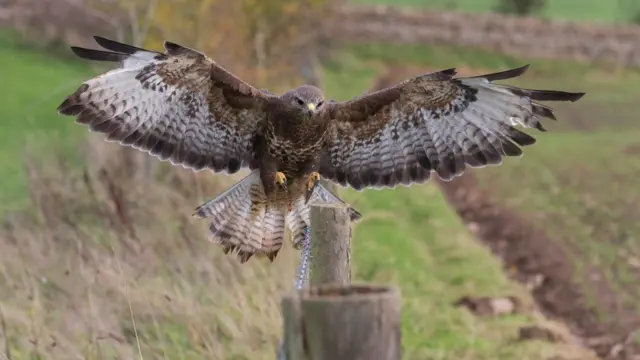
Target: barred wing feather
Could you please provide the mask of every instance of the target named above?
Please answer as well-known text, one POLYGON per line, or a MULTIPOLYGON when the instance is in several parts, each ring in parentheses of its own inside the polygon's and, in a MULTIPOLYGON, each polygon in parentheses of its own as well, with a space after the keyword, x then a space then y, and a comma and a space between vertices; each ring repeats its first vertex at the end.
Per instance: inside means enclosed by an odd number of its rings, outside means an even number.
POLYGON ((442 180, 450 180, 462 174, 467 166, 476 167, 501 164, 503 156, 518 156, 522 154, 521 146, 534 144, 536 139, 514 127, 519 126, 545 131, 540 121, 542 117, 555 119, 552 109, 537 101, 577 101, 585 94, 551 90, 529 90, 492 82, 520 76, 529 66, 519 68, 475 77, 455 78, 455 69, 448 69, 407 80, 395 86, 365 95, 350 101, 333 103, 323 113, 332 120, 331 130, 319 163, 320 174, 336 183, 356 189, 394 187, 399 184, 408 185, 427 181, 434 171, 442 180))
POLYGON ((245 167, 251 167, 253 140, 261 122, 265 120, 264 103, 273 96, 254 88, 236 77, 199 52, 170 42, 165 43, 166 54, 143 49, 95 36, 96 42, 107 50, 96 50, 72 47, 73 52, 81 58, 97 61, 120 62, 120 67, 86 81, 58 107, 59 113, 76 117, 77 122, 88 126, 91 130, 106 134, 107 139, 145 151, 160 158, 195 170, 208 169, 218 172, 223 171, 234 173, 245 167))

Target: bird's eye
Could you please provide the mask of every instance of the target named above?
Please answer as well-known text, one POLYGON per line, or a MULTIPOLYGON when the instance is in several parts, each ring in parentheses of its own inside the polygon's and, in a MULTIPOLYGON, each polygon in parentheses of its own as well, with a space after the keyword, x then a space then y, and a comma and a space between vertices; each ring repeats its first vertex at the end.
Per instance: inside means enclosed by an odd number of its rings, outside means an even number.
POLYGON ((322 106, 324 103, 324 102, 322 99, 317 105, 318 108, 322 106))
POLYGON ((296 100, 297 104, 302 106, 303 104, 304 106, 304 101, 299 98, 296 98, 296 100))

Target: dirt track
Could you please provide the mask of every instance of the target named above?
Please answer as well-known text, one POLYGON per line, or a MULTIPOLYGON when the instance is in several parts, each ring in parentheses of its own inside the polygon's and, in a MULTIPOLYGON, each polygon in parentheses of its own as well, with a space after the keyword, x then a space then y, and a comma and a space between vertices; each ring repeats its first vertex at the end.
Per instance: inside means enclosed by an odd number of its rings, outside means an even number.
MULTIPOLYGON (((489 192, 480 188, 472 171, 450 182, 437 181, 449 202, 474 234, 498 256, 503 260, 506 272, 513 278, 527 286, 541 311, 551 318, 565 323, 586 347, 592 348, 601 358, 609 360, 623 360, 640 359, 640 344, 632 340, 640 327, 640 319, 634 310, 617 307, 616 295, 595 267, 587 270, 588 275, 596 284, 598 291, 595 299, 587 297, 575 281, 573 262, 565 250, 560 247, 560 243, 549 238, 542 227, 529 221, 525 217, 495 201, 489 192), (597 311, 607 313, 608 322, 598 316, 597 311)), ((390 67, 387 73, 375 82, 373 89, 377 90, 398 82, 410 76, 420 73, 413 69, 390 67)))
MULTIPOLYGON (((574 281, 572 262, 567 253, 542 230, 511 209, 507 209, 491 199, 490 195, 478 187, 474 175, 469 173, 451 182, 438 182, 448 200, 476 236, 504 261, 506 271, 511 277, 527 285, 540 309, 548 316, 566 323, 585 345, 593 349, 602 359, 637 359, 640 351, 630 340, 630 332, 638 325, 635 313, 621 309, 611 309, 613 321, 605 322, 600 320, 594 307, 587 305, 585 296, 574 281)), ((602 312, 604 305, 615 303, 612 299, 616 296, 604 281, 599 281, 597 305, 602 312)), ((605 278, 598 275, 597 269, 590 269, 590 277, 595 280, 605 278)))

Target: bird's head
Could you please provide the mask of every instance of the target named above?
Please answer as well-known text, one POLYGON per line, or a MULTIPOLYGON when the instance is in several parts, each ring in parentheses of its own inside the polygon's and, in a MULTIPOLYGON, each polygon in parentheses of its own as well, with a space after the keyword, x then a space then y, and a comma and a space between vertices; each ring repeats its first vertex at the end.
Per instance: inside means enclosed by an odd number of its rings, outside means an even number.
POLYGON ((310 118, 317 112, 321 110, 324 104, 324 96, 322 92, 319 88, 309 85, 303 85, 284 94, 282 97, 284 101, 289 103, 292 107, 298 110, 308 118, 310 118))

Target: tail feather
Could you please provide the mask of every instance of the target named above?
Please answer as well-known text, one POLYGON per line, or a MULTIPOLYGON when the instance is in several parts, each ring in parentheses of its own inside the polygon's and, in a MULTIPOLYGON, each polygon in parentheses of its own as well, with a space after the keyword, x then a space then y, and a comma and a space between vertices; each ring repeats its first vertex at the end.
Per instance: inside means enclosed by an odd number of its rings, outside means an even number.
MULTIPOLYGON (((357 222, 362 218, 362 214, 354 208, 349 207, 347 203, 320 183, 318 183, 314 192, 309 200, 309 205, 324 203, 331 204, 338 204, 349 208, 349 217, 352 222, 357 222)), ((306 212, 310 211, 310 206, 306 206, 306 212)))
MULTIPOLYGON (((224 253, 232 252, 237 254, 241 262, 246 262, 254 255, 263 255, 273 261, 282 247, 285 236, 285 227, 289 228, 294 246, 298 249, 304 239, 306 229, 310 224, 310 205, 325 203, 332 203, 348 206, 340 199, 319 183, 307 204, 303 195, 294 201, 291 210, 277 206, 269 206, 263 188, 258 170, 254 170, 252 173, 212 200, 198 207, 193 215, 199 218, 209 218, 211 222, 210 229, 212 239, 222 245, 224 253)), ((349 208, 351 221, 358 221, 362 215, 353 208, 349 208)))
POLYGON ((262 245, 273 250, 266 254, 270 261, 274 260, 281 248, 284 241, 286 218, 284 211, 274 208, 269 208, 267 211, 267 215, 263 224, 262 245))
POLYGON ((285 215, 283 210, 268 207, 258 170, 256 170, 211 201, 207 202, 196 209, 193 215, 200 218, 207 218, 211 220, 210 230, 212 239, 221 244, 225 253, 233 252, 237 254, 243 264, 256 254, 263 254, 273 260, 282 246, 285 229, 285 215))
MULTIPOLYGON (((310 219, 309 206, 305 205, 305 199, 301 198, 294 202, 292 211, 287 214, 287 223, 291 233, 291 240, 295 249, 300 249, 305 237, 305 232, 310 223, 310 219)), ((316 186, 315 194, 318 190, 319 186, 316 186)), ((310 204, 311 200, 307 203, 310 204)))
POLYGON ((306 229, 310 224, 310 210, 312 205, 319 204, 337 204, 343 206, 348 207, 349 213, 350 221, 356 222, 362 218, 362 214, 353 208, 348 206, 345 202, 320 183, 318 183, 315 189, 307 202, 301 197, 294 203, 293 210, 289 215, 287 222, 292 232, 292 241, 295 248, 300 249, 303 243, 305 237, 306 229))

